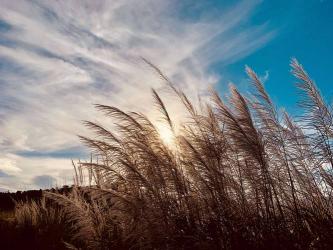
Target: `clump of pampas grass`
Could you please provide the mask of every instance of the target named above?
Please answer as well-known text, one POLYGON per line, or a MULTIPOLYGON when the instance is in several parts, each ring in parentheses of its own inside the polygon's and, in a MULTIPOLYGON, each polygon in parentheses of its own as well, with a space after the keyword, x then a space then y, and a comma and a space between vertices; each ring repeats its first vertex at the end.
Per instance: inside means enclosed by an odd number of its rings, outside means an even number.
POLYGON ((253 95, 245 98, 234 85, 230 86, 230 96, 223 100, 216 91, 211 91, 211 100, 197 108, 186 95, 168 80, 158 68, 148 62, 159 74, 187 109, 190 121, 183 124, 176 134, 171 116, 157 91, 151 91, 164 122, 174 134, 174 144, 172 148, 163 141, 155 125, 142 113, 126 112, 115 107, 97 104, 96 108, 114 121, 113 130, 93 122, 85 122, 86 126, 96 134, 95 138, 79 137, 91 149, 93 156, 99 160, 75 164, 76 184, 71 194, 44 193, 53 205, 46 207, 42 204, 21 205, 16 209, 20 224, 53 223, 63 217, 54 218, 52 214, 54 203, 61 209, 59 216, 65 216, 67 229, 66 247, 74 249, 256 249, 325 249, 333 245, 333 207, 332 198, 333 176, 333 157, 332 148, 333 126, 332 109, 325 102, 315 84, 294 58, 291 63, 292 71, 298 81, 297 85, 301 92, 302 122, 295 120, 275 107, 260 79, 252 69, 246 68, 253 90, 253 95), (88 175, 89 185, 79 185, 85 170, 88 175))

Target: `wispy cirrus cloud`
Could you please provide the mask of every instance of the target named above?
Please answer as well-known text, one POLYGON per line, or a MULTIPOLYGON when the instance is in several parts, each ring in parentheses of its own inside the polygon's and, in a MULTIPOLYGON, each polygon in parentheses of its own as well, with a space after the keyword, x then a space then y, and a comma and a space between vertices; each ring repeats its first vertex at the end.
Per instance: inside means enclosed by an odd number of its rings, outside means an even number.
MULTIPOLYGON (((265 25, 251 26, 246 21, 258 5, 259 1, 241 1, 233 5, 217 8, 201 8, 196 1, 146 0, 100 1, 33 1, 3 0, 0 6, 0 132, 0 144, 1 160, 8 163, 7 170, 0 164, 0 169, 5 172, 10 168, 17 170, 14 178, 6 180, 0 179, 0 186, 15 188, 37 188, 36 176, 50 176, 61 180, 71 167, 69 158, 82 157, 85 153, 75 134, 86 133, 80 120, 97 120, 101 117, 93 110, 92 103, 101 103, 141 111, 153 116, 150 93, 151 86, 161 91, 164 85, 155 73, 139 58, 144 57, 160 67, 166 75, 189 94, 194 96, 205 91, 209 85, 215 84, 220 77, 216 74, 208 73, 209 66, 217 62, 225 65, 246 56, 267 43, 274 35, 274 31, 268 30, 265 25)), ((170 102, 172 115, 177 116, 176 107, 170 102)))

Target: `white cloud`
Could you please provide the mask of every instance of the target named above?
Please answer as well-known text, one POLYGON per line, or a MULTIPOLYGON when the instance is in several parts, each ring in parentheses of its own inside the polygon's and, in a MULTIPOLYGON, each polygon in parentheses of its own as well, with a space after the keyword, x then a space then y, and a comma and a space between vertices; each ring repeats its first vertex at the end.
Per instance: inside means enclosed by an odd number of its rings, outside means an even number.
POLYGON ((6 154, 0 157, 0 170, 1 170, 7 174, 15 174, 19 172, 21 172, 21 170, 18 166, 17 168, 16 162, 17 156, 15 155, 10 154, 6 154))
MULTIPOLYGON (((209 85, 214 85, 220 77, 208 72, 208 67, 217 61, 224 65, 239 59, 261 47, 274 36, 274 32, 270 31, 263 25, 254 27, 246 25, 246 21, 258 4, 258 1, 242 1, 227 8, 186 17, 181 14, 182 4, 174 0, 73 1, 26 1, 2 0, 0 11, 0 18, 11 27, 0 35, 0 59, 6 67, 1 71, 0 90, 0 151, 4 153, 0 158, 9 165, 22 171, 17 173, 15 188, 33 188, 32 176, 43 175, 58 176, 62 169, 70 169, 70 163, 68 159, 32 157, 15 155, 17 151, 57 151, 78 146, 79 142, 75 135, 88 132, 81 126, 81 120, 103 120, 93 109, 92 103, 100 103, 117 106, 126 109, 136 109, 154 117, 150 88, 163 89, 163 84, 154 71, 141 61, 141 57, 147 58, 162 69, 165 74, 191 96, 204 92, 209 85), (14 158, 16 162, 8 164, 14 158)), ((176 118, 179 113, 177 107, 172 100, 168 102, 171 114, 176 118)), ((11 183, 0 183, 5 187, 15 184, 11 183)))

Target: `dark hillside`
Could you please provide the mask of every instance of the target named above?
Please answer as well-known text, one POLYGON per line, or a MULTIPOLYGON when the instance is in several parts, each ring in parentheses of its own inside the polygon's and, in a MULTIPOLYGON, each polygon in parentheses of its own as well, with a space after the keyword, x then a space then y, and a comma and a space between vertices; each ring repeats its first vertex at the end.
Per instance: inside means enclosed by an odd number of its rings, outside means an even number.
MULTIPOLYGON (((0 211, 9 211, 14 209, 15 207, 15 202, 18 202, 23 201, 21 202, 30 201, 37 201, 41 199, 43 190, 41 188, 40 190, 33 190, 12 192, 0 192, 0 211)), ((56 188, 48 189, 44 190, 45 191, 55 192, 55 191, 62 194, 65 194, 71 191, 71 187, 67 186, 64 186, 61 188, 54 189, 56 188)))

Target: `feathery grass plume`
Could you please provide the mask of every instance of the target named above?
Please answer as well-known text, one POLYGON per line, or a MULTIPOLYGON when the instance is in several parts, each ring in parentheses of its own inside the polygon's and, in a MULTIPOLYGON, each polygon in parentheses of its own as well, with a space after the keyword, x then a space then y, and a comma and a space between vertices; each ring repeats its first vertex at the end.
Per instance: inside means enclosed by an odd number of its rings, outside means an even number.
POLYGON ((16 203, 15 214, 15 220, 17 227, 17 242, 12 242, 13 249, 21 247, 35 249, 65 249, 66 241, 70 239, 73 232, 69 229, 68 219, 62 209, 55 204, 50 204, 44 196, 40 201, 21 201, 16 203))
POLYGON ((332 147, 333 127, 333 120, 331 107, 326 104, 317 87, 305 71, 302 66, 296 59, 292 59, 291 63, 292 71, 294 75, 299 81, 296 86, 302 91, 302 99, 299 105, 304 109, 305 113, 302 119, 305 124, 305 128, 310 130, 315 131, 315 133, 311 133, 311 137, 313 145, 313 150, 317 153, 322 157, 324 161, 330 164, 330 168, 332 171, 333 163, 332 147))
POLYGON ((163 102, 160 97, 156 91, 157 90, 152 89, 152 93, 156 104, 158 109, 162 114, 163 116, 162 115, 163 120, 167 122, 167 123, 173 132, 173 124, 168 112, 163 102))
MULTIPOLYGON (((283 171, 287 176, 289 183, 278 183, 277 188, 280 189, 278 193, 279 193, 281 197, 280 202, 289 202, 291 199, 290 197, 285 197, 286 194, 291 195, 296 218, 300 217, 297 204, 297 194, 293 174, 289 160, 288 161, 289 156, 287 150, 288 146, 286 143, 286 136, 284 132, 285 131, 279 119, 279 115, 263 85, 256 73, 250 68, 246 66, 246 71, 255 89, 255 99, 252 103, 255 114, 256 112, 258 126, 259 126, 262 133, 267 153, 266 154, 272 168, 275 168, 275 174, 279 174, 282 167, 287 171, 283 171), (290 192, 283 192, 289 185, 291 189, 290 192)), ((279 182, 281 182, 281 178, 279 178, 279 182)))

